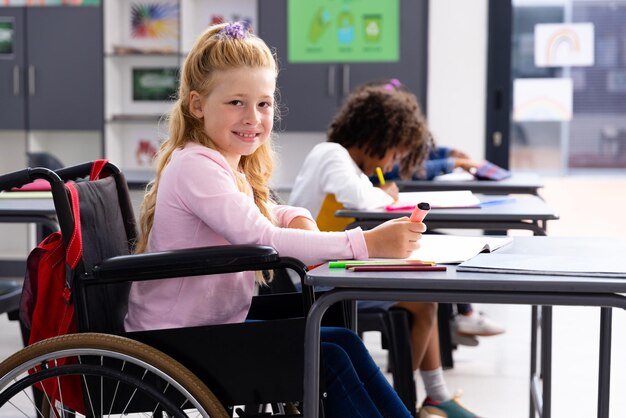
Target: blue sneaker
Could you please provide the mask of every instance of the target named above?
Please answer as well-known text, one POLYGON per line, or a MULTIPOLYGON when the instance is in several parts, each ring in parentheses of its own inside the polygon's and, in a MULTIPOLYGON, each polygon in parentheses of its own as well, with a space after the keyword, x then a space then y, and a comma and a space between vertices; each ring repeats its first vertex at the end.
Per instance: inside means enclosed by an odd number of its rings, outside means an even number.
POLYGON ((425 399, 419 412, 419 418, 480 418, 479 416, 468 410, 459 403, 459 396, 455 395, 452 399, 441 402, 436 401, 428 397, 425 399))

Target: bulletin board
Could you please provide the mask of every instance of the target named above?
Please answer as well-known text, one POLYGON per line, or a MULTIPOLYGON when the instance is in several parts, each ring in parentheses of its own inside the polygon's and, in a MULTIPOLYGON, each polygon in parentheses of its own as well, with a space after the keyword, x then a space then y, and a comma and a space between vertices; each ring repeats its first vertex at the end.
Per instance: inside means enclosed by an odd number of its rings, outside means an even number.
POLYGON ((295 63, 335 62, 395 62, 399 60, 399 0, 320 0, 314 1, 288 0, 288 62, 295 63))

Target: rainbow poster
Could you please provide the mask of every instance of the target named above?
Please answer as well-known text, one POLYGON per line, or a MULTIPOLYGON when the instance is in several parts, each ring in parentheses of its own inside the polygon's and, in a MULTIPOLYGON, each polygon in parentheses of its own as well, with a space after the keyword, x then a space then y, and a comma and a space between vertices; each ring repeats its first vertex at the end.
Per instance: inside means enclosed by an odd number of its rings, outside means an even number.
POLYGON ((573 83, 571 78, 535 78, 533 79, 515 79, 513 85, 513 120, 517 122, 528 121, 568 121, 572 119, 573 109, 573 83))
POLYGON ((568 23, 564 24, 539 24, 535 25, 534 37, 535 37, 535 66, 540 67, 573 66, 592 66, 594 63, 594 25, 591 23, 568 23))

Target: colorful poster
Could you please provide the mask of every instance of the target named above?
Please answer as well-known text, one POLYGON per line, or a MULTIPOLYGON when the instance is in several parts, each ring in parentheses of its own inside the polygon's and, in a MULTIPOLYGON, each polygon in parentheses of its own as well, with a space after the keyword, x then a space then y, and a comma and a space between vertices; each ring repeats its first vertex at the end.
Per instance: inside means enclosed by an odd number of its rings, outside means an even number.
POLYGON ((573 83, 571 78, 540 78, 535 79, 518 79, 514 80, 513 89, 513 120, 517 122, 526 121, 568 121, 572 119, 573 109, 573 83))
POLYGON ((316 62, 393 62, 399 60, 399 0, 341 0, 322 0, 314 1, 288 0, 288 61, 293 63, 316 62))
POLYGON ((14 54, 15 42, 15 34, 14 22, 13 18, 0 18, 0 57, 4 55, 8 56, 14 54))
POLYGON ((570 23, 566 24, 539 24, 535 25, 535 66, 540 67, 573 66, 592 66, 594 63, 594 25, 591 23, 570 23))
POLYGON ((256 1, 246 0, 231 0, 227 1, 209 1, 199 2, 194 7, 195 14, 194 18, 196 25, 195 26, 198 30, 198 34, 211 25, 226 22, 232 22, 239 21, 244 23, 247 27, 251 27, 253 31, 257 30, 256 18, 257 14, 257 6, 256 1))
POLYGON ((179 2, 170 0, 151 0, 147 1, 125 1, 120 3, 121 7, 122 30, 120 34, 120 43, 115 45, 116 52, 121 54, 126 53, 174 53, 178 50, 179 36, 179 2))
POLYGON ((178 35, 178 3, 133 3, 131 6, 131 33, 133 38, 146 39, 172 38, 177 39, 178 35))

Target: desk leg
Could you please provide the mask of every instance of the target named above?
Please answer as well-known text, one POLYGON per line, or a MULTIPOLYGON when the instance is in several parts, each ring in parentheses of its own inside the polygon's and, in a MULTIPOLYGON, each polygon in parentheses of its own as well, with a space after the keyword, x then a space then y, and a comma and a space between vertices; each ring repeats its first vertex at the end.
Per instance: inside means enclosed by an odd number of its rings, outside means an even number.
POLYGON ((550 418, 551 414, 551 368, 552 346, 552 306, 541 306, 541 372, 543 384, 543 400, 541 418, 550 418))
POLYGON ((601 308, 600 339, 599 362, 598 404, 597 413, 598 418, 609 418, 610 387, 611 355, 612 321, 612 308, 601 308))
POLYGON ((536 418, 536 413, 535 402, 537 401, 536 396, 535 386, 538 379, 536 379, 537 367, 537 358, 538 336, 538 308, 536 305, 532 305, 531 310, 531 341, 530 345, 531 349, 530 368, 530 395, 529 418, 536 418))

